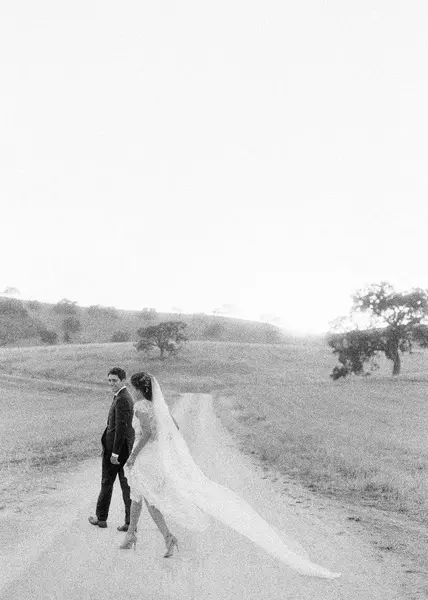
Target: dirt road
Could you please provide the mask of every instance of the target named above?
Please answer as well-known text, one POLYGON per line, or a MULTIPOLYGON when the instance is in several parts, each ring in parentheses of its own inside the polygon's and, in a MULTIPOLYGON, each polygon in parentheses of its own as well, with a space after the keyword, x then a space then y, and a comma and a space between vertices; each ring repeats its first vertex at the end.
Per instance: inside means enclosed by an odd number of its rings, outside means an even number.
POLYGON ((90 525, 86 518, 93 513, 99 488, 100 465, 98 460, 85 463, 79 470, 57 482, 59 489, 42 497, 20 512, 1 513, 0 522, 0 598, 9 600, 46 599, 76 600, 116 599, 235 600, 286 600, 402 600, 399 578, 393 564, 380 559, 370 546, 356 536, 344 514, 333 505, 310 496, 308 492, 290 483, 286 493, 280 480, 273 482, 246 457, 238 451, 235 443, 215 418, 210 395, 187 394, 176 404, 174 412, 194 457, 209 477, 234 489, 279 530, 291 535, 306 548, 312 560, 342 574, 340 579, 331 581, 300 576, 248 541, 215 521, 205 534, 195 534, 170 525, 180 542, 180 551, 171 559, 163 559, 163 540, 145 511, 139 525, 139 540, 136 551, 122 551, 117 548, 124 536, 115 529, 124 519, 119 485, 114 492, 108 529, 100 529, 90 525))

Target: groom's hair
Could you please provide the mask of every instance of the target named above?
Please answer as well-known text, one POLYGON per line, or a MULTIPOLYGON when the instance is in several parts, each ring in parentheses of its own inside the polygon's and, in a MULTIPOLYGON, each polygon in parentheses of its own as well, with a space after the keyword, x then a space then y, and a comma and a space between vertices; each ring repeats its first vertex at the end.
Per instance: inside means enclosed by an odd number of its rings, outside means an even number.
POLYGON ((108 375, 116 375, 122 381, 126 379, 126 371, 120 368, 116 367, 114 368, 113 368, 109 371, 108 375))

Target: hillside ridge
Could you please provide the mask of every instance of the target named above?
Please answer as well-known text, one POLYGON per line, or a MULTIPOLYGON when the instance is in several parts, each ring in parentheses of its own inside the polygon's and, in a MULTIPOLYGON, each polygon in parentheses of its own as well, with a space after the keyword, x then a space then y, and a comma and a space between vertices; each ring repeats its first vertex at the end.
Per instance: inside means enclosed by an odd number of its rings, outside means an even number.
POLYGON ((138 338, 137 329, 150 325, 154 325, 164 321, 182 321, 187 325, 186 334, 190 340, 199 340, 250 343, 285 343, 297 337, 270 323, 246 320, 232 317, 202 313, 181 314, 177 313, 157 312, 153 309, 131 310, 119 309, 97 305, 85 307, 69 301, 64 301, 54 304, 0 296, 0 346, 23 346, 45 344, 61 344, 67 341, 64 337, 64 321, 71 318, 79 322, 78 329, 69 333, 68 342, 75 343, 103 343, 125 341, 136 342, 138 338))

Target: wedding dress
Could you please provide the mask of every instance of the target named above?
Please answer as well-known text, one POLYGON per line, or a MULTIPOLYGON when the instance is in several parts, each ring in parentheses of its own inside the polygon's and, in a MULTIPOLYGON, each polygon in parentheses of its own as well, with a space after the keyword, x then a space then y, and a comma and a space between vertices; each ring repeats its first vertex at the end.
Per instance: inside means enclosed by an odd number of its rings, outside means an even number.
POLYGON ((173 421, 157 380, 152 376, 152 401, 142 400, 135 403, 133 425, 136 435, 135 444, 141 435, 141 429, 138 415, 141 411, 146 414, 150 423, 152 434, 149 440, 136 457, 133 468, 127 470, 127 476, 131 489, 131 498, 136 501, 146 498, 147 502, 157 507, 164 515, 187 529, 203 531, 209 526, 211 516, 248 538, 272 555, 298 572, 304 575, 326 578, 336 578, 340 575, 310 561, 306 556, 300 555, 287 546, 286 540, 275 531, 250 505, 231 490, 208 479, 193 460, 186 443, 173 421))

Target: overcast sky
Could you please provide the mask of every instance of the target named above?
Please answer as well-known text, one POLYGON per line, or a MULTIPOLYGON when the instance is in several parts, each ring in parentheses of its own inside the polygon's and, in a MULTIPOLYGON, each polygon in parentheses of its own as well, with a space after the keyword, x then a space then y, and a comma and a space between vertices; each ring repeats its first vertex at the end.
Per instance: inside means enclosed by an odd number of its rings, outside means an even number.
POLYGON ((187 311, 208 311, 225 303, 237 305, 240 315, 255 318, 264 313, 277 314, 288 328, 300 331, 324 331, 331 319, 348 311, 354 291, 369 283, 388 280, 399 289, 428 285, 427 219, 428 215, 428 9, 425 1, 320 1, 248 0, 125 2, 78 0, 71 2, 17 0, 0 4, 0 148, 1 254, 0 287, 17 286, 25 296, 54 302, 66 297, 83 305, 102 304, 134 309, 150 306, 164 311, 174 306, 187 311))

